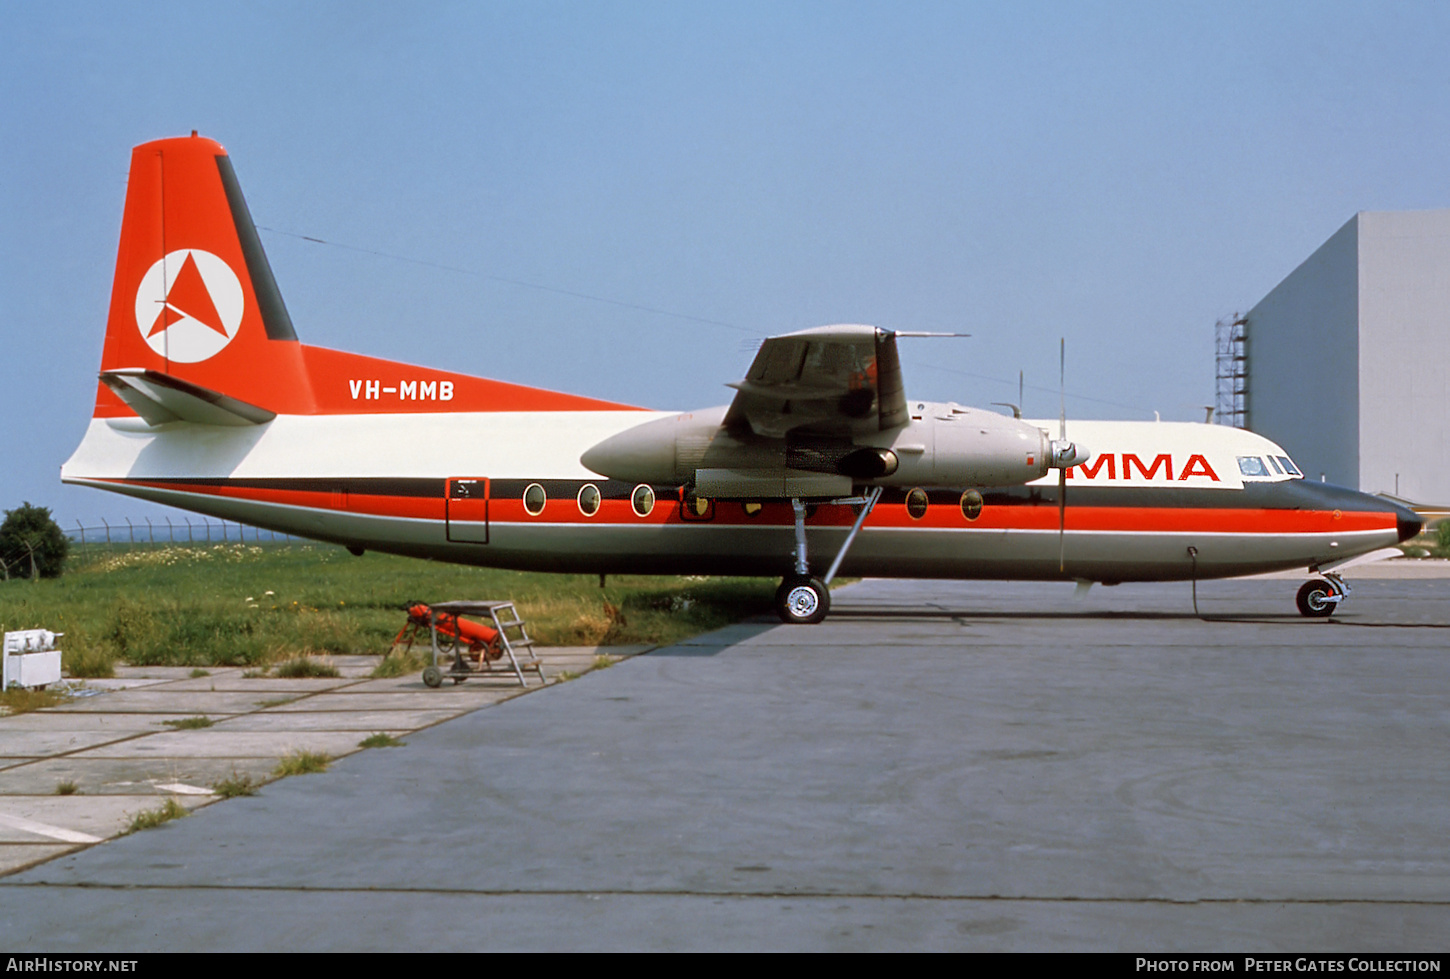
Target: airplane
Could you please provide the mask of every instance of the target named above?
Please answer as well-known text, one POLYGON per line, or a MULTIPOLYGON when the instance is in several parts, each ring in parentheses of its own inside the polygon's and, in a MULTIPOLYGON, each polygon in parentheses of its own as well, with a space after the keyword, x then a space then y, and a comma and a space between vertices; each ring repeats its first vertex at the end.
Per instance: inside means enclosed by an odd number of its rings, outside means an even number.
POLYGON ((61 479, 280 532, 370 550, 480 566, 557 572, 782 576, 775 607, 784 623, 819 623, 830 611, 829 583, 836 575, 1099 582, 1199 580, 1302 568, 1319 576, 1301 586, 1295 602, 1303 616, 1328 617, 1349 592, 1337 569, 1406 541, 1423 527, 1415 513, 1374 496, 1306 480, 1282 447, 1248 430, 1198 423, 1098 421, 1047 422, 905 396, 896 338, 917 335, 862 325, 826 326, 768 338, 727 405, 677 414, 305 345, 298 340, 225 148, 194 133, 139 145, 133 153, 93 416, 61 479))

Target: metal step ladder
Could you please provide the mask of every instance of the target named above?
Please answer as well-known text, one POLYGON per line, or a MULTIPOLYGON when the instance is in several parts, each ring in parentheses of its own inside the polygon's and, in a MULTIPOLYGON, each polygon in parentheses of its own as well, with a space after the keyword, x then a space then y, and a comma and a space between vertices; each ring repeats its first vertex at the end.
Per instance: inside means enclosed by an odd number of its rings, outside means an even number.
POLYGON ((424 682, 435 687, 446 677, 457 683, 469 678, 512 672, 521 686, 527 686, 526 672, 538 676, 542 685, 547 683, 540 660, 534 650, 534 642, 527 633, 525 620, 521 619, 512 601, 452 601, 430 605, 433 664, 424 674, 424 682), (508 662, 507 666, 491 661, 486 652, 479 657, 477 665, 471 664, 464 656, 456 641, 453 646, 454 662, 448 670, 439 670, 439 661, 448 655, 440 646, 436 624, 438 616, 443 614, 457 616, 489 617, 497 633, 508 662))

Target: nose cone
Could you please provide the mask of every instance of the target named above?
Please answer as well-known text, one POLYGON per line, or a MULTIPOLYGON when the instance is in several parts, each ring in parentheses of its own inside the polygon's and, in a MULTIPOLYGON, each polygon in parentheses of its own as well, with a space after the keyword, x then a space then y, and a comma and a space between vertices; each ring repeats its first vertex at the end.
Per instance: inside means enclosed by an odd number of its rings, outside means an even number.
POLYGON ((1398 537, 1400 542, 1406 541, 1418 535, 1424 529, 1424 520, 1416 514, 1408 509, 1400 508, 1397 523, 1398 537))

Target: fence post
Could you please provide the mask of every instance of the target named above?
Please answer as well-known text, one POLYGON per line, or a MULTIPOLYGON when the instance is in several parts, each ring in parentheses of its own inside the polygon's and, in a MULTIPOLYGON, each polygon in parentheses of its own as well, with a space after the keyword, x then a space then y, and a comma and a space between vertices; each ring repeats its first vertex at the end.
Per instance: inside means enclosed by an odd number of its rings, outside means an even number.
POLYGON ((109 523, 103 516, 102 521, 105 528, 106 536, 106 540, 108 547, 112 544, 109 523))
POLYGON ((80 521, 77 518, 77 522, 80 533, 81 546, 84 550, 86 544, 84 528, 80 521))
POLYGON ((168 527, 168 543, 174 543, 174 535, 171 519, 167 515, 166 519, 168 527))
POLYGON ((150 541, 153 545, 155 543, 154 536, 154 528, 151 519, 148 517, 145 518, 148 525, 148 530, 150 541))
POLYGON ((124 518, 128 526, 129 532, 130 543, 133 547, 135 543, 134 534, 134 527, 130 518, 124 518))

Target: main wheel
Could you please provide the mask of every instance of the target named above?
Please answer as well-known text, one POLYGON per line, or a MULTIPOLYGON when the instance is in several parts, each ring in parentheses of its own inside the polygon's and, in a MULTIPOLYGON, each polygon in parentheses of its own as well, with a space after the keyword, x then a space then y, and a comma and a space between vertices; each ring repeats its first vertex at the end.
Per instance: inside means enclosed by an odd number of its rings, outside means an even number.
POLYGON ((1333 586, 1326 580, 1312 580, 1305 583, 1299 590, 1296 597, 1297 608, 1303 616, 1317 618, 1326 618, 1332 615, 1339 602, 1327 600, 1336 593, 1333 586))
POLYGON ((785 579, 776 594, 776 604, 781 620, 788 624, 812 624, 821 622, 827 615, 830 605, 829 589, 819 578, 792 576, 785 579))
POLYGON ((428 686, 434 688, 441 686, 442 680, 442 673, 436 665, 430 665, 423 670, 422 677, 424 683, 428 686))

